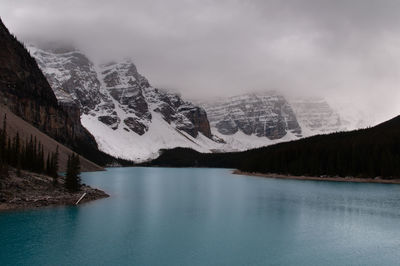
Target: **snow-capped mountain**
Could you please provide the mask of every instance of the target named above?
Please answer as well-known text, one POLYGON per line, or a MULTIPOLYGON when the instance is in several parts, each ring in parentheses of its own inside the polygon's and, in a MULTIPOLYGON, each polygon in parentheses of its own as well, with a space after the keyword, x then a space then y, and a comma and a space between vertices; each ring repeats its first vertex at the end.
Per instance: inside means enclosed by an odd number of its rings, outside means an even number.
POLYGON ((357 128, 354 118, 346 119, 331 108, 326 101, 319 99, 305 99, 289 101, 277 92, 251 93, 195 104, 184 100, 177 94, 152 87, 147 79, 138 72, 136 66, 130 59, 104 64, 96 65, 83 53, 73 48, 40 49, 34 46, 28 48, 48 80, 59 102, 79 106, 81 111, 81 122, 95 138, 101 150, 114 156, 137 161, 142 161, 156 157, 161 149, 180 147, 189 147, 201 152, 225 151, 240 151, 297 139, 305 136, 357 128))
POLYGON ((307 136, 323 133, 327 133, 346 130, 346 124, 344 124, 341 118, 338 113, 334 111, 331 107, 324 99, 318 98, 305 98, 301 99, 299 98, 291 101, 291 105, 293 108, 299 123, 304 131, 304 135, 307 136))
POLYGON ((206 112, 201 108, 181 99, 178 95, 151 86, 146 78, 139 74, 134 64, 130 59, 95 66, 83 53, 73 49, 44 50, 33 46, 29 46, 30 53, 34 56, 54 91, 59 101, 79 105, 82 113, 81 118, 82 123, 95 137, 100 149, 114 156, 139 161, 145 160, 157 156, 160 149, 179 147, 189 147, 204 152, 210 152, 218 143, 213 140, 206 112))
POLYGON ((252 93, 221 99, 210 102, 203 102, 202 105, 206 110, 212 129, 212 133, 225 140, 226 144, 222 146, 224 150, 243 150, 273 144, 279 142, 296 139, 302 136, 302 130, 290 105, 283 96, 273 91, 262 93, 252 93))
POLYGON ((260 93, 252 93, 229 97, 210 102, 199 102, 205 108, 210 122, 212 134, 224 139, 225 143, 221 145, 220 149, 226 151, 243 150, 265 146, 285 141, 295 140, 299 138, 320 134, 357 129, 366 126, 361 119, 362 115, 349 111, 341 112, 336 109, 343 109, 343 107, 335 109, 325 100, 321 98, 299 98, 286 100, 286 98, 275 91, 260 93))
POLYGON ((37 62, 52 87, 59 102, 65 102, 63 103, 73 102, 77 103, 80 107, 82 111, 86 113, 100 103, 102 95, 98 93, 100 90, 100 85, 94 65, 86 56, 72 48, 54 49, 42 50, 30 45, 28 49, 37 62))
POLYGON ((343 106, 339 107, 339 105, 335 108, 322 98, 310 97, 312 98, 299 98, 290 100, 291 107, 292 106, 300 125, 303 130, 303 136, 309 136, 319 134, 323 134, 335 132, 351 130, 363 127, 367 124, 362 121, 363 114, 352 115, 351 108, 347 106, 347 110, 343 112, 343 106))
POLYGON ((296 134, 297 136, 301 136, 301 129, 291 107, 284 97, 274 92, 267 92, 263 94, 246 94, 227 98, 210 103, 204 105, 209 117, 211 125, 216 128, 219 133, 225 135, 232 135, 240 131, 248 135, 254 134, 258 137, 266 137, 270 139, 280 139, 289 132, 296 134))

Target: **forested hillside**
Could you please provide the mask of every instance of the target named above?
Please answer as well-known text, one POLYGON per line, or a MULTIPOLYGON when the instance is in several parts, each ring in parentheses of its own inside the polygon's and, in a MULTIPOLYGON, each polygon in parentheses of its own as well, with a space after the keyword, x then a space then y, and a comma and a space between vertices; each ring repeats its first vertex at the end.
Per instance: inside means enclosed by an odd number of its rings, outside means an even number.
POLYGON ((381 177, 386 178, 400 178, 400 116, 372 128, 346 132, 335 133, 327 135, 320 135, 295 141, 275 145, 239 153, 219 154, 201 154, 185 149, 177 149, 166 151, 151 164, 166 166, 192 166, 236 168, 242 171, 251 172, 317 176, 351 176, 365 178, 381 177))
POLYGON ((273 146, 255 150, 248 154, 242 163, 238 166, 239 170, 266 173, 275 173, 299 175, 314 175, 375 177, 380 176, 389 178, 392 177, 400 177, 400 116, 373 128, 354 131, 317 136, 293 142, 280 144, 273 146))

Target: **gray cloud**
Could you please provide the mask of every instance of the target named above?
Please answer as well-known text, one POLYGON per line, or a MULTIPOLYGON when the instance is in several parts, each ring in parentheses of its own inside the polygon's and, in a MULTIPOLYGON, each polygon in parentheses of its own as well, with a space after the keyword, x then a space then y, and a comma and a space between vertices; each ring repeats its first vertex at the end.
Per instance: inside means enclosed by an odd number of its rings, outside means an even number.
POLYGON ((134 59, 140 71, 147 76, 154 86, 172 88, 180 91, 186 97, 209 97, 238 94, 246 91, 274 89, 282 91, 288 95, 314 95, 327 97, 333 101, 348 102, 365 110, 379 121, 400 114, 400 105, 396 103, 400 98, 400 15, 400 1, 394 0, 216 0, 154 0, 150 1, 98 0, 72 0, 68 1, 44 0, 2 0, 0 4, 0 15, 13 33, 26 40, 65 41, 71 42, 87 52, 93 59, 100 60, 130 56, 134 59))

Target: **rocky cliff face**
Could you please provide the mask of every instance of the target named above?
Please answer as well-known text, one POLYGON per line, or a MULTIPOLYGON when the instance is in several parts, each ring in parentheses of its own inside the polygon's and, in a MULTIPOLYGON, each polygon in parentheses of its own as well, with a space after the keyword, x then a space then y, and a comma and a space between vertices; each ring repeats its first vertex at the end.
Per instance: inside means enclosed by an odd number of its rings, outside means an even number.
POLYGON ((33 46, 28 47, 45 74, 55 93, 59 102, 76 102, 84 114, 97 115, 99 121, 114 129, 122 127, 126 130, 142 135, 147 131, 152 118, 150 105, 165 118, 168 123, 175 123, 178 129, 186 132, 196 138, 199 132, 210 138, 211 134, 206 114, 204 110, 184 101, 177 95, 151 87, 147 79, 138 73, 137 69, 133 62, 128 59, 121 62, 112 62, 96 66, 82 53, 73 49, 51 49, 43 50, 33 46))
MULTIPOLYGON (((82 122, 95 136, 103 150, 118 156, 134 160, 138 157, 127 155, 135 152, 118 152, 111 146, 119 145, 114 143, 121 130, 126 134, 124 143, 133 150, 144 143, 137 144, 136 138, 141 135, 143 142, 149 138, 155 138, 153 130, 161 131, 161 128, 155 129, 155 124, 160 125, 157 119, 161 118, 164 132, 156 133, 169 135, 178 133, 178 137, 183 139, 188 143, 166 141, 165 136, 160 136, 153 140, 155 147, 164 148, 173 145, 186 145, 208 150, 203 143, 198 143, 198 138, 203 136, 207 138, 206 142, 213 142, 207 115, 204 109, 184 100, 178 95, 161 89, 153 88, 145 77, 139 74, 135 65, 130 59, 98 65, 93 64, 84 54, 73 49, 56 49, 40 49, 30 45, 29 50, 36 59, 40 67, 50 83, 60 103, 67 104, 75 103, 80 107, 82 114, 82 122), (112 131, 98 135, 96 131, 104 125, 112 131)), ((154 149, 148 147, 149 151, 154 149)))
POLYGON ((273 92, 258 94, 248 94, 231 97, 213 102, 204 104, 206 110, 211 124, 221 135, 233 135, 239 132, 249 135, 254 135, 258 137, 265 137, 271 140, 280 139, 290 132, 296 136, 300 137, 302 132, 295 115, 291 107, 284 97, 273 92))
POLYGON ((318 134, 325 134, 334 132, 351 130, 365 127, 369 125, 362 119, 365 115, 361 112, 355 109, 349 104, 344 104, 339 108, 334 108, 325 100, 321 98, 313 98, 307 97, 291 99, 287 100, 276 92, 269 92, 265 93, 248 94, 222 99, 212 102, 199 102, 206 109, 211 125, 212 133, 226 141, 218 148, 224 151, 240 151, 275 144, 279 142, 294 140, 302 137, 306 137, 318 134))
POLYGON ((68 103, 73 102, 77 103, 83 113, 87 113, 91 109, 101 102, 102 95, 97 92, 100 90, 100 85, 93 63, 85 56, 72 48, 56 49, 50 49, 47 51, 38 49, 32 46, 28 46, 28 48, 35 58, 40 68, 46 70, 45 75, 47 79, 52 87, 57 98, 60 103, 68 103))
POLYGON ((9 32, 0 20, 0 93, 3 100, 13 112, 45 133, 66 145, 73 148, 80 146, 81 143, 93 150, 97 150, 97 145, 94 139, 86 129, 81 125, 79 117, 79 109, 71 105, 65 106, 59 105, 56 97, 48 82, 35 61, 29 54, 23 45, 13 36, 9 32))

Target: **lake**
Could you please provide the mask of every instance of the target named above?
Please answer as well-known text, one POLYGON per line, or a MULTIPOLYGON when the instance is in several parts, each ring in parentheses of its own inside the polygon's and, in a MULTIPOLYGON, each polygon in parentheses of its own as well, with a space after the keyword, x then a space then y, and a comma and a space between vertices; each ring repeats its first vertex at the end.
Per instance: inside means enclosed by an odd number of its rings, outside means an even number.
POLYGON ((111 197, 75 207, 57 207, 38 210, 0 213, 0 265, 6 265, 398 265, 400 261, 400 185, 347 183, 312 181, 284 180, 232 175, 229 169, 159 168, 114 168, 104 172, 83 173, 83 179, 85 183, 105 190, 111 197))

